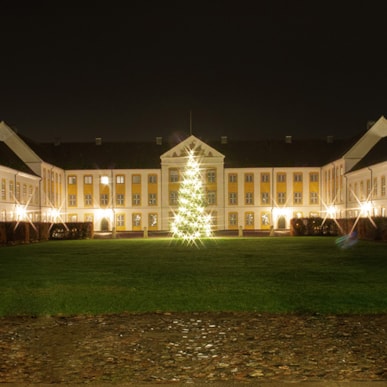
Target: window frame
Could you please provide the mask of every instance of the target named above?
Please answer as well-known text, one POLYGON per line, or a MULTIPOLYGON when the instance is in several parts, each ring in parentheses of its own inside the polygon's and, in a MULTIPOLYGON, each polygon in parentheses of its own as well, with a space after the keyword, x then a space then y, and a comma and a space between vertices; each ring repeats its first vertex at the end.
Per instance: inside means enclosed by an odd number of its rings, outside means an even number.
POLYGON ((237 205, 238 203, 238 196, 237 192, 229 192, 229 199, 228 197, 229 201, 228 200, 229 204, 230 205, 237 205))
POLYGON ((132 206, 140 206, 141 204, 141 195, 138 193, 133 193, 132 196, 132 206))
POLYGON ((84 184, 87 185, 92 185, 93 183, 93 176, 91 175, 84 175, 84 184))

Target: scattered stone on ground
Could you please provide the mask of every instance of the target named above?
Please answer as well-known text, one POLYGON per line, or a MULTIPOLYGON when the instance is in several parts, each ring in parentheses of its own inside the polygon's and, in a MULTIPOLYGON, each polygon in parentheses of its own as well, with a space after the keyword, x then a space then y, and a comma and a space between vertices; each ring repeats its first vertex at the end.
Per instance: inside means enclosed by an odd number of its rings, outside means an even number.
POLYGON ((0 318, 0 381, 4 383, 120 383, 203 383, 215 381, 250 382, 284 381, 288 382, 309 381, 387 381, 387 315, 323 315, 263 314, 243 313, 156 313, 61 317, 12 317, 0 318))

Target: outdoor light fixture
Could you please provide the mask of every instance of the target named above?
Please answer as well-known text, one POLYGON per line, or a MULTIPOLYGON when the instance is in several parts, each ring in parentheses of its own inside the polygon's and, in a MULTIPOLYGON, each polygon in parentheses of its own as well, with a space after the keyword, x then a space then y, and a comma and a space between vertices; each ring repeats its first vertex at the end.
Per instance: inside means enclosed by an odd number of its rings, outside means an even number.
POLYGON ((53 208, 49 210, 48 213, 49 216, 53 222, 56 222, 58 217, 60 216, 60 214, 59 210, 58 210, 54 208, 53 208))
POLYGON ((336 213, 336 209, 335 206, 331 205, 327 207, 327 213, 330 218, 334 218, 336 213))
POLYGON ((277 207, 273 209, 273 215, 279 217, 279 216, 283 216, 288 217, 290 214, 290 209, 285 207, 277 207))
POLYGON ((25 206, 21 205, 16 205, 15 212, 17 221, 21 221, 27 218, 27 211, 25 206))
POLYGON ((96 208, 95 213, 96 218, 102 219, 103 218, 109 218, 111 220, 113 217, 113 210, 111 209, 97 209, 96 208))
POLYGON ((369 201, 365 202, 360 204, 361 216, 363 217, 367 217, 371 215, 373 207, 371 202, 369 201))

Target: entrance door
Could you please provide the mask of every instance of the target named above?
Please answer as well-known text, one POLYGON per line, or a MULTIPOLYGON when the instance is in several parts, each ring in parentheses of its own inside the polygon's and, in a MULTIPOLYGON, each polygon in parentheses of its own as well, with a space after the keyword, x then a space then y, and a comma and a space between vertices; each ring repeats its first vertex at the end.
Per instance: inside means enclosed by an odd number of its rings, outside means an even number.
POLYGON ((286 227, 286 221, 284 216, 280 216, 278 219, 278 229, 285 229, 286 227))
POLYGON ((109 231, 109 223, 107 219, 105 218, 104 217, 101 221, 101 231, 104 232, 109 231))

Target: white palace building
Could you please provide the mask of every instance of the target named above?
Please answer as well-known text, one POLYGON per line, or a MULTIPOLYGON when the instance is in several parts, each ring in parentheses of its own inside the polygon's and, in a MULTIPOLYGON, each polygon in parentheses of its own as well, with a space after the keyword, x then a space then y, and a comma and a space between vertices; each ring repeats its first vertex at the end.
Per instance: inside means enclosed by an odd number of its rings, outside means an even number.
POLYGON ((0 122, 0 221, 82 222, 92 221, 95 231, 110 231, 169 230, 172 217, 176 210, 180 176, 185 165, 187 149, 193 149, 200 158, 208 211, 212 214, 214 230, 244 229, 248 230, 289 229, 292 217, 351 218, 361 216, 387 216, 386 178, 387 174, 387 120, 382 117, 364 132, 355 137, 344 140, 329 136, 323 139, 297 139, 287 136, 282 140, 266 140, 238 141, 223 137, 216 141, 205 141, 192 135, 173 144, 160 137, 150 142, 105 142, 100 137, 89 143, 37 143, 18 134, 4 122, 0 122))

